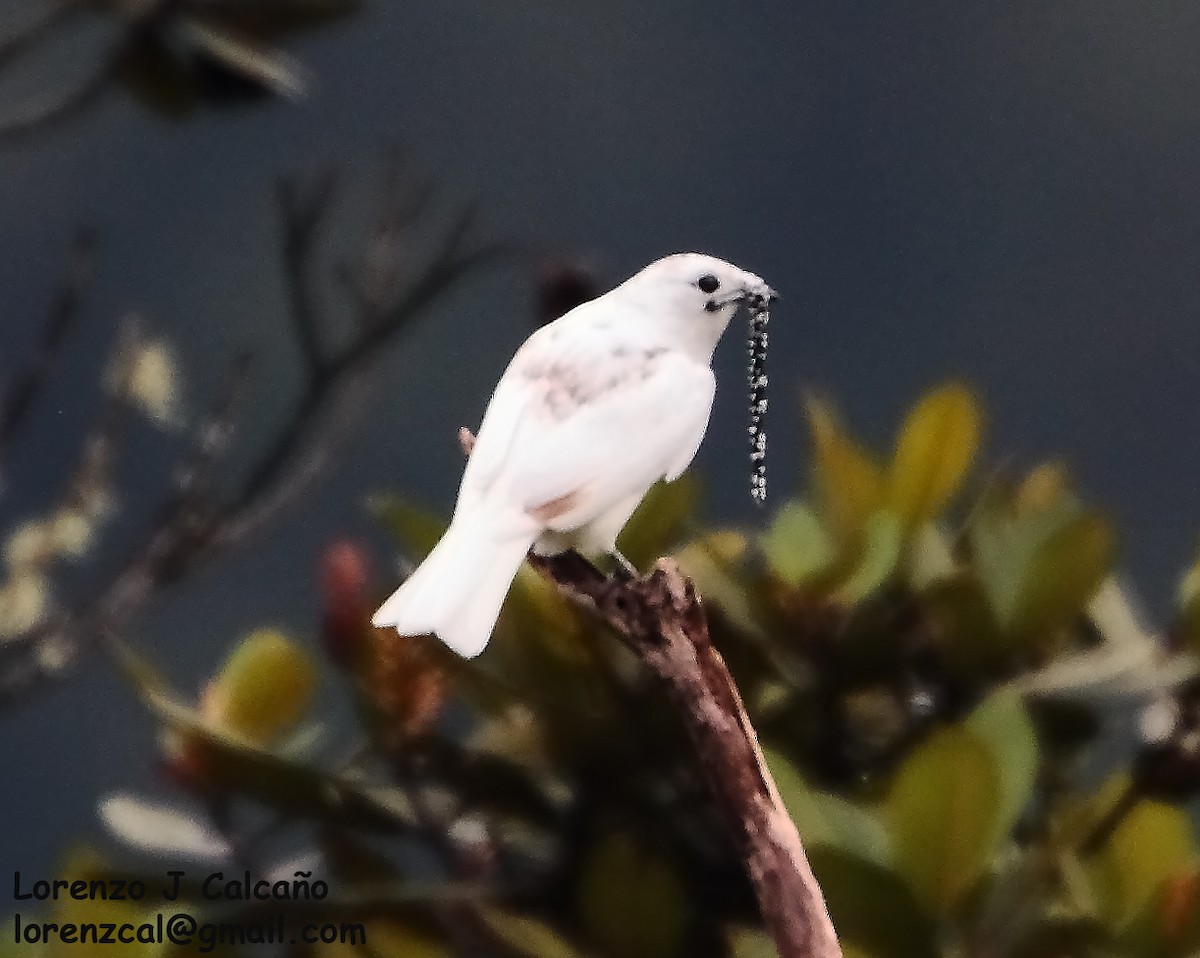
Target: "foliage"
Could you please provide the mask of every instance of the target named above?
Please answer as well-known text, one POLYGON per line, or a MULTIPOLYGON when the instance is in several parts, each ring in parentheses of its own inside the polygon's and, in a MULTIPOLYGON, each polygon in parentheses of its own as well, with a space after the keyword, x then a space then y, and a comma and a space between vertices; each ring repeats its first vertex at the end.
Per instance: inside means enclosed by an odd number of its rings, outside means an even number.
MULTIPOLYGON (((807 844, 847 954, 882 958, 966 954, 1017 958, 1039 955, 1188 956, 1200 949, 1200 844, 1186 805, 1200 790, 1200 687, 1195 680, 1200 618, 1196 570, 1185 576, 1170 642, 1146 632, 1113 574, 1116 537, 1109 521, 1074 490, 1062 465, 1046 464, 1015 480, 996 474, 968 493, 981 441, 982 410, 969 388, 948 383, 923 397, 902 423, 890 457, 869 449, 849 433, 829 401, 808 399, 810 481, 759 529, 705 529, 695 525, 697 486, 689 479, 654 489, 623 534, 621 549, 640 563, 671 550, 698 584, 716 642, 737 677, 781 793, 807 844), (1115 692, 1139 704, 1139 739, 1124 745, 1103 732, 1115 692)), ((165 737, 173 778, 194 800, 187 852, 233 867, 269 861, 281 833, 294 836, 332 888, 320 914, 366 921, 373 954, 641 958, 774 954, 757 925, 753 898, 670 702, 617 641, 528 568, 519 574, 491 645, 481 659, 465 663, 428 638, 406 639, 369 627, 369 614, 389 581, 373 574, 361 544, 331 545, 323 568, 325 683, 340 682, 356 707, 362 740, 322 755, 300 725, 317 670, 287 637, 254 632, 236 650, 195 708, 122 643, 111 645, 165 737), (272 823, 261 838, 249 838, 233 799, 249 802, 272 823)), ((408 560, 425 554, 442 523, 403 498, 380 495, 369 506, 408 560)), ((109 800, 105 822, 127 845, 164 851, 162 820, 127 796, 109 800)), ((190 888, 188 907, 202 914, 209 905, 190 888)), ((311 954, 351 949, 309 945, 311 954)))

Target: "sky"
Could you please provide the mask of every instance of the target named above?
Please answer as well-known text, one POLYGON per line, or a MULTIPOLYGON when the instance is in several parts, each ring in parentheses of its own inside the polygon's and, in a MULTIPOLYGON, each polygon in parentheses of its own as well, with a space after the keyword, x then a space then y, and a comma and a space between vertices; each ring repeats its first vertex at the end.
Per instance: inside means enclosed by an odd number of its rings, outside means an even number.
MULTIPOLYGON (((7 372, 33 340, 78 223, 99 230, 101 255, 83 326, 4 482, 0 529, 51 503, 95 401, 96 364, 119 317, 134 310, 175 344, 192 409, 201 409, 240 348, 258 354, 252 411, 241 437, 250 446, 283 415, 298 380, 279 268, 278 177, 330 162, 340 168, 347 201, 336 235, 351 236, 367 214, 382 151, 399 147, 422 174, 436 176, 445 207, 479 198, 482 232, 544 253, 586 256, 613 283, 666 252, 711 251, 761 275, 783 294, 772 323, 772 484, 785 492, 803 476, 805 450, 797 400, 806 387, 832 396, 853 428, 882 447, 918 393, 947 377, 963 377, 979 389, 988 411, 987 460, 1024 468, 1052 455, 1068 462, 1086 496, 1118 518, 1124 567, 1160 617, 1200 540, 1199 335, 1194 284, 1200 271, 1200 116, 1194 108, 1200 9, 1184 0, 799 2, 484 0, 368 0, 361 15, 287 45, 310 79, 305 98, 200 112, 181 122, 155 117, 118 90, 63 127, 0 149, 0 370, 7 372)), ((448 511, 461 466, 456 427, 477 422, 497 375, 531 327, 531 270, 512 264, 460 287, 387 354, 381 391, 333 479, 284 525, 160 597, 132 626, 131 636, 187 690, 196 690, 238 636, 265 622, 312 636, 319 548, 340 533, 375 535, 361 507, 364 494, 386 487, 448 511)), ((34 871, 51 868, 67 837, 93 833, 96 797, 121 787, 166 790, 152 766, 154 730, 106 663, 89 657, 61 687, 0 719, 0 750, 10 770, 0 812, 30 828, 4 830, 0 859, 34 871)), ((742 340, 732 334, 717 353, 718 401, 698 464, 712 517, 758 521, 746 491, 742 340)), ((70 80, 100 56, 109 34, 101 24, 65 38, 0 93, 0 108, 70 80)), ((147 431, 131 446, 124 472, 123 525, 163 486, 181 440, 147 431)), ((26 3, 3 0, 0 24, 27 16, 26 3)))

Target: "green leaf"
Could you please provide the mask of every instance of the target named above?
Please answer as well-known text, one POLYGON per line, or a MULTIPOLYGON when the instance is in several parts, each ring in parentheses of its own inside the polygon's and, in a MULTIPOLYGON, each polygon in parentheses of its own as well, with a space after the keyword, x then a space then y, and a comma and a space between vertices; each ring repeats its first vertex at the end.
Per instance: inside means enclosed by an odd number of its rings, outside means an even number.
POLYGON ((1039 769, 1039 755, 1036 731, 1022 697, 1012 690, 1001 689, 991 695, 975 709, 965 722, 965 726, 990 752, 994 768, 1000 772, 998 810, 990 850, 994 852, 1009 841, 1013 829, 1032 797, 1039 769))
POLYGON ((414 505, 400 497, 389 494, 373 494, 366 499, 367 511, 383 525, 410 555, 414 559, 424 558, 433 549, 446 529, 447 523, 433 512, 414 505))
POLYGON ((893 841, 897 866, 920 901, 935 914, 945 915, 961 902, 982 875, 988 863, 1000 814, 1000 777, 987 747, 975 736, 961 727, 952 727, 937 732, 916 748, 899 768, 884 805, 893 841))
POLYGON ((892 858, 891 841, 884 824, 871 809, 858 805, 838 796, 811 788, 798 770, 783 754, 764 747, 763 753, 789 815, 795 824, 806 847, 826 846, 884 868, 890 867, 892 858))
POLYGON ((1053 507, 1056 503, 1073 497, 1069 474, 1065 463, 1056 460, 1042 463, 1030 470, 1015 491, 1013 504, 1017 516, 1032 515, 1053 507))
POLYGON ((1195 656, 1200 656, 1200 559, 1186 571, 1179 584, 1177 594, 1177 604, 1180 612, 1179 617, 1180 632, 1195 656))
POLYGON ((727 938, 731 958, 777 958, 777 950, 771 936, 761 929, 742 927, 738 927, 727 930, 727 938))
POLYGON ((577 897, 580 918, 589 935, 604 951, 620 958, 670 958, 679 954, 687 928, 688 901, 673 871, 667 862, 640 844, 628 832, 618 831, 610 834, 591 850, 584 861, 577 897))
POLYGON ((1027 567, 1013 609, 1012 626, 1018 633, 1038 637, 1047 635, 1081 613, 1087 601, 1095 593, 1111 567, 1115 550, 1115 534, 1108 520, 1096 513, 1085 513, 1068 522, 1045 540, 1027 567))
POLYGON ((827 847, 816 847, 809 856, 845 954, 869 955, 873 958, 938 958, 941 954, 936 942, 935 927, 902 879, 894 872, 827 847))
POLYGON ((1125 925, 1146 908, 1168 879, 1192 871, 1200 860, 1200 851, 1190 818, 1183 809, 1147 798, 1139 802, 1128 812, 1092 864, 1091 871, 1105 916, 1116 928, 1125 925))
POLYGON ((812 457, 813 483, 822 518, 843 543, 856 540, 868 518, 879 506, 883 490, 883 472, 875 457, 844 431, 832 407, 817 397, 809 396, 805 404, 813 445, 812 457))
POLYGON ((659 557, 666 554, 677 545, 686 532, 696 512, 700 496, 700 487, 695 475, 688 473, 671 483, 659 482, 651 487, 621 532, 618 540, 622 553, 639 569, 648 570, 659 557))
POLYGON ((935 517, 960 487, 972 463, 979 444, 982 416, 975 394, 961 383, 949 383, 927 393, 910 412, 899 434, 888 477, 886 504, 900 519, 906 529, 911 529, 935 517))
POLYGON ((767 530, 759 540, 764 557, 772 573, 785 584, 794 588, 804 584, 812 577, 827 569, 835 559, 834 546, 814 512, 804 503, 791 499, 781 507, 767 530))
POLYGON ((498 939, 517 953, 534 958, 583 958, 584 953, 571 944, 559 933, 543 922, 534 918, 517 915, 495 906, 485 906, 478 909, 479 918, 498 939))
POLYGON ((908 582, 914 589, 921 590, 934 587, 953 578, 958 573, 958 566, 954 559, 949 536, 934 523, 925 523, 913 536, 908 546, 907 575, 908 582))
POLYGON ((901 558, 904 546, 904 531, 897 516, 887 511, 879 511, 867 519, 862 557, 850 577, 837 590, 834 597, 836 601, 851 606, 858 604, 876 592, 893 578, 901 558))
POLYGON ((283 758, 223 728, 215 728, 197 711, 183 704, 161 678, 131 647, 109 634, 106 644, 146 705, 166 725, 170 739, 198 757, 198 772, 205 786, 256 798, 281 813, 365 829, 402 832, 415 824, 416 816, 402 792, 394 788, 371 788, 349 778, 320 771, 283 758))
POLYGON ((1028 578, 1028 571, 1044 544, 1083 513, 1081 505, 1073 497, 1063 496, 1035 512, 1017 513, 1009 499, 999 489, 991 489, 984 497, 971 522, 970 535, 974 569, 1002 628, 1009 631, 1013 626, 1017 607, 1028 578))

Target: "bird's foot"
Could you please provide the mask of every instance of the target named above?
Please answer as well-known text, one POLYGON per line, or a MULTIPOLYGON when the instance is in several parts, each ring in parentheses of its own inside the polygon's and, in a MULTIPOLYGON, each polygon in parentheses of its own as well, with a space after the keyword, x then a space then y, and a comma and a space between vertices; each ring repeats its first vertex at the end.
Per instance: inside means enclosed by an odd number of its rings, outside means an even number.
POLYGON ((641 577, 638 569, 618 550, 614 546, 609 551, 611 556, 617 561, 618 565, 617 574, 629 579, 637 580, 641 577))

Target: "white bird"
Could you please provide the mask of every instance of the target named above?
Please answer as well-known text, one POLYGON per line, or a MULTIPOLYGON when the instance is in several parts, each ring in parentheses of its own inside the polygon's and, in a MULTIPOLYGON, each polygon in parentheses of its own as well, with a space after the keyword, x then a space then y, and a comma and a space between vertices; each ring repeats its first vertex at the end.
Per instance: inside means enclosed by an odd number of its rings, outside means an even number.
POLYGON ((616 548, 616 537, 648 490, 660 477, 673 482, 690 464, 706 432, 716 386, 710 362, 715 348, 740 303, 758 310, 776 296, 760 277, 706 254, 684 253, 657 260, 606 294, 573 309, 531 335, 517 351, 494 390, 463 475, 451 524, 429 556, 372 616, 375 627, 394 626, 401 635, 436 634, 462 657, 475 657, 487 644, 511 584, 528 550, 551 555, 573 548, 588 554, 609 553, 631 569, 616 548))

